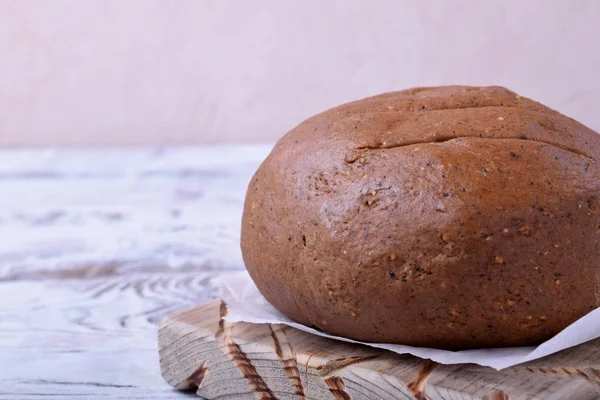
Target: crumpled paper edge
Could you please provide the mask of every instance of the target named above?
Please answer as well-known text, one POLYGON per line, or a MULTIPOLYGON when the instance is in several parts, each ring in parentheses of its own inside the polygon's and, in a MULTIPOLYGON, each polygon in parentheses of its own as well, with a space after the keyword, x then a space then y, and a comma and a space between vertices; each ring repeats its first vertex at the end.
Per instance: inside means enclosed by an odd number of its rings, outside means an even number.
POLYGON ((492 368, 499 370, 529 361, 535 360, 594 339, 600 337, 600 308, 589 313, 572 324, 552 338, 536 347, 521 347, 482 349, 455 351, 381 343, 362 342, 325 333, 298 323, 288 318, 277 310, 261 295, 246 270, 221 276, 217 280, 222 289, 222 299, 227 304, 228 312, 224 319, 229 322, 243 322, 265 324, 283 324, 314 335, 345 342, 354 343, 387 350, 400 354, 409 354, 425 359, 429 359, 442 364, 454 364, 471 363, 492 368))

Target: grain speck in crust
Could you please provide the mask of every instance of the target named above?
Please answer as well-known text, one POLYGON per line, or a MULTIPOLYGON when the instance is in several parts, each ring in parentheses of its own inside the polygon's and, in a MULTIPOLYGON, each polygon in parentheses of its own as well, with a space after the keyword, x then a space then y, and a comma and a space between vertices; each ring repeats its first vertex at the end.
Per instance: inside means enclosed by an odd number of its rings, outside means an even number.
POLYGON ((375 96, 336 107, 306 120, 281 139, 250 181, 242 223, 242 250, 247 269, 263 295, 284 314, 301 323, 352 339, 452 349, 531 345, 546 340, 600 304, 600 136, 583 125, 540 104, 501 87, 450 87, 412 89, 375 96))

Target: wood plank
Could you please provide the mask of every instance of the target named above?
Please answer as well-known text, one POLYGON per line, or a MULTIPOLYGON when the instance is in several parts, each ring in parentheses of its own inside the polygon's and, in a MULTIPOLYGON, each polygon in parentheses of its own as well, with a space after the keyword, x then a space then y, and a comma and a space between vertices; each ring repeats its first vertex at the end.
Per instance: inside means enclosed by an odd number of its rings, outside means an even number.
POLYGON ((225 146, 165 149, 69 150, 0 150, 0 238, 0 280, 21 279, 80 278, 152 272, 212 270, 219 271, 244 268, 238 242, 243 201, 249 179, 270 149, 270 145, 256 146, 225 146))
POLYGON ((156 339, 156 321, 168 313, 214 297, 219 293, 210 280, 222 271, 243 268, 239 246, 239 226, 244 195, 249 178, 272 145, 240 146, 227 145, 162 149, 80 149, 0 150, 0 302, 0 399, 64 398, 177 398, 182 397, 160 379, 156 339))
POLYGON ((213 272, 142 274, 84 279, 60 279, 40 281, 0 281, 0 390, 0 399, 85 398, 127 399, 144 398, 181 398, 182 394, 172 390, 160 377, 156 331, 156 322, 170 312, 191 306, 214 297, 218 292, 218 287, 213 285, 213 272))
POLYGON ((196 390, 197 394, 207 399, 227 398, 332 399, 486 399, 596 399, 600 397, 600 339, 564 351, 545 358, 500 371, 475 365, 444 365, 407 355, 400 355, 386 351, 329 340, 280 325, 237 323, 230 324, 221 318, 226 314, 226 306, 218 299, 166 317, 159 327, 159 349, 162 377, 173 387, 184 390, 196 390))
POLYGON ((71 349, 51 349, 40 347, 13 349, 1 349, 3 370, 0 376, 0 399, 25 400, 56 398, 68 398, 85 399, 89 398, 108 399, 180 399, 185 396, 177 392, 161 381, 157 362, 156 349, 105 349, 101 346, 95 350, 75 347, 71 349))

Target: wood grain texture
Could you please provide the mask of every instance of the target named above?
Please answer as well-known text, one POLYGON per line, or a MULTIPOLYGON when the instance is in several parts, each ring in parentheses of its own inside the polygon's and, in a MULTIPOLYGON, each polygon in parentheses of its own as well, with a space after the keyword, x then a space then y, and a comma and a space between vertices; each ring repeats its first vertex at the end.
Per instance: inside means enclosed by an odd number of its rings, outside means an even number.
POLYGON ((51 395, 59 398, 70 396, 78 398, 175 398, 181 395, 166 386, 160 377, 156 341, 156 322, 169 313, 214 297, 219 292, 212 282, 213 272, 169 274, 139 274, 128 276, 92 278, 83 280, 66 279, 60 280, 0 282, 0 359, 0 399, 41 399, 51 395))
POLYGON ((81 278, 138 273, 161 272, 219 271, 244 268, 238 243, 243 202, 248 181, 271 146, 217 146, 212 147, 153 150, 45 150, 0 151, 0 191, 0 279, 81 278))
POLYGON ((281 325, 237 323, 228 323, 222 319, 226 312, 226 306, 218 299, 168 316, 161 324, 159 330, 159 349, 162 376, 173 387, 194 391, 205 399, 232 398, 276 399, 415 399, 419 400, 458 399, 470 400, 537 399, 600 399, 600 339, 561 352, 545 358, 500 371, 475 365, 444 365, 407 355, 400 355, 382 350, 339 342, 312 335, 281 325))
MULTIPOLYGON (((247 181, 271 146, 216 146, 210 147, 162 149, 48 150, 2 150, 0 156, 0 399, 92 398, 107 399, 157 399, 186 398, 184 394, 166 385, 160 375, 155 323, 168 314, 216 297, 219 292, 212 279, 225 271, 243 268, 239 246, 239 226, 247 181)), ((193 379, 201 379, 201 370, 193 379)))

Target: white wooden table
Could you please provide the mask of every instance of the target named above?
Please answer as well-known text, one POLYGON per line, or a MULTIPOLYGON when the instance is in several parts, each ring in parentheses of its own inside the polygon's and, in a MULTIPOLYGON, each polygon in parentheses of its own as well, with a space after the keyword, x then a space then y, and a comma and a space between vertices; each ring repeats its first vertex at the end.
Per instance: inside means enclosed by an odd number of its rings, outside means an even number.
POLYGON ((156 322, 168 313, 188 307, 219 295, 213 279, 221 272, 243 268, 239 244, 239 230, 244 194, 250 177, 270 149, 270 145, 165 149, 71 150, 0 150, 0 399, 85 398, 117 399, 186 398, 165 383, 160 375, 157 349, 156 322))

